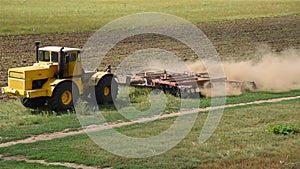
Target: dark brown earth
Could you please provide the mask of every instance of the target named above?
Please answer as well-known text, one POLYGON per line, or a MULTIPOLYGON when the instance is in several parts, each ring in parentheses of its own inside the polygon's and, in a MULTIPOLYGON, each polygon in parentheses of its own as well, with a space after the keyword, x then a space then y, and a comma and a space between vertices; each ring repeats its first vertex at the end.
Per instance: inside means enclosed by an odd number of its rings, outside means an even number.
MULTIPOLYGON (((252 19, 231 21, 212 23, 202 23, 197 26, 204 32, 214 45, 222 60, 250 60, 261 46, 266 45, 270 47, 275 52, 279 52, 285 49, 292 48, 300 49, 300 15, 293 16, 290 16, 252 19)), ((87 40, 95 32, 84 32, 80 33, 62 33, 50 34, 30 35, 0 36, 0 56, 1 60, 0 67, 0 86, 7 86, 7 72, 8 68, 32 65, 35 59, 34 52, 34 41, 38 40, 42 41, 42 46, 53 45, 60 46, 77 47, 82 48, 87 40)), ((151 47, 153 48, 158 47, 173 52, 184 60, 191 60, 192 52, 189 48, 182 44, 173 41, 172 39, 152 34, 147 34, 145 35, 137 36, 130 38, 124 40, 118 44, 107 54, 107 58, 103 65, 114 63, 113 67, 116 67, 119 61, 113 61, 111 58, 121 59, 125 56, 137 50, 151 47)), ((0 99, 3 98, 0 94, 0 99)))

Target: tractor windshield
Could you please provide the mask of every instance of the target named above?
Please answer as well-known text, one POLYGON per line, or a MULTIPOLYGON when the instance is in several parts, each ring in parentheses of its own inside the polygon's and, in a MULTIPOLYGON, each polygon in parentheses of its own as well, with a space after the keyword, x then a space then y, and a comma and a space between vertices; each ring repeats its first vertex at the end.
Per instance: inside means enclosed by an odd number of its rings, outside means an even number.
POLYGON ((46 62, 50 62, 50 60, 55 63, 56 62, 57 64, 58 60, 58 52, 48 51, 39 51, 39 61, 46 62))
POLYGON ((48 51, 39 51, 39 57, 38 55, 39 61, 49 62, 50 60, 50 52, 48 51))

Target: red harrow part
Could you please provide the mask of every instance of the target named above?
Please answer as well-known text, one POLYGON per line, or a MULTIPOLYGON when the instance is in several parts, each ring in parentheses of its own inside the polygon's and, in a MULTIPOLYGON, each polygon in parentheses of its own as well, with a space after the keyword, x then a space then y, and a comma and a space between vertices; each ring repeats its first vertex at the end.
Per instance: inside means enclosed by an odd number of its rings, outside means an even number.
POLYGON ((149 70, 142 72, 138 73, 129 75, 127 75, 126 80, 126 84, 131 86, 138 87, 146 87, 150 88, 163 90, 165 93, 169 93, 183 98, 205 96, 201 92, 202 89, 208 89, 212 88, 216 84, 224 83, 229 84, 227 83, 233 84, 243 90, 250 90, 255 89, 255 82, 233 81, 228 81, 226 77, 209 77, 209 73, 200 73, 186 72, 180 73, 163 70, 149 70))

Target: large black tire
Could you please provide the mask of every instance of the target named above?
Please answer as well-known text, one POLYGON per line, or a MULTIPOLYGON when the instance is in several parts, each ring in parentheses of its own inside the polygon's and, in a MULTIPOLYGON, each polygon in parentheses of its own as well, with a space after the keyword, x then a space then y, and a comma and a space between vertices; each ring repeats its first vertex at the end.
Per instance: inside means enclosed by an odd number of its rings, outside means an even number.
POLYGON ((45 105, 46 99, 44 97, 32 98, 24 98, 20 97, 20 102, 21 100, 22 105, 28 108, 35 109, 42 107, 45 105))
POLYGON ((118 92, 118 85, 114 77, 112 76, 106 76, 102 78, 95 87, 95 93, 96 99, 98 104, 111 103, 116 99, 118 92))
POLYGON ((48 105, 50 109, 57 112, 61 112, 74 109, 74 102, 76 102, 79 94, 77 87, 71 82, 63 82, 63 83, 58 85, 54 91, 53 95, 48 100, 48 105), (72 89, 73 87, 73 91, 72 93, 72 89))

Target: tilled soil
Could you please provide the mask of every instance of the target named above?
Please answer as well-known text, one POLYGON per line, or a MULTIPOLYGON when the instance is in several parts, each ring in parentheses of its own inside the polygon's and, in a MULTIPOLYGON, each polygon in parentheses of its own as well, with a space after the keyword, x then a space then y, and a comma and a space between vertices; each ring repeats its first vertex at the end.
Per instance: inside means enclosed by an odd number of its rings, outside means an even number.
MULTIPOLYGON (((219 54, 221 60, 248 60, 253 59, 259 48, 266 45, 272 49, 272 51, 279 52, 285 49, 292 48, 300 48, 300 15, 276 17, 239 20, 213 23, 202 23, 197 25, 206 35, 210 40, 219 54)), ((0 86, 7 86, 7 72, 8 68, 32 65, 35 59, 34 41, 38 40, 42 41, 42 46, 52 45, 74 47, 82 48, 88 39, 95 32, 82 32, 78 33, 62 33, 50 34, 28 35, 4 36, 0 36, 0 55, 1 59, 0 68, 0 86)), ((123 58, 137 50, 148 48, 155 48, 159 47, 174 53, 185 61, 193 59, 193 52, 186 46, 167 37, 150 34, 145 34, 140 36, 136 36, 123 40, 108 52, 101 66, 103 67, 107 64, 112 64, 114 69, 123 58), (114 61, 112 58, 118 58, 114 61)), ((0 99, 5 97, 0 95, 0 99)))

